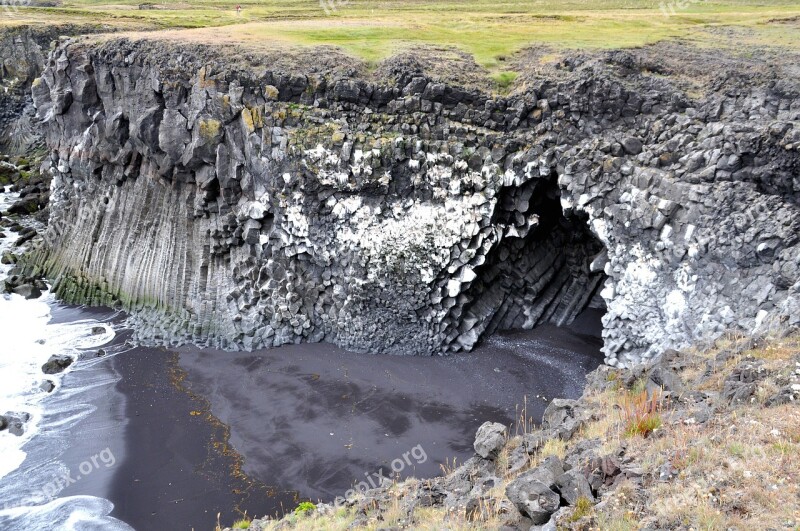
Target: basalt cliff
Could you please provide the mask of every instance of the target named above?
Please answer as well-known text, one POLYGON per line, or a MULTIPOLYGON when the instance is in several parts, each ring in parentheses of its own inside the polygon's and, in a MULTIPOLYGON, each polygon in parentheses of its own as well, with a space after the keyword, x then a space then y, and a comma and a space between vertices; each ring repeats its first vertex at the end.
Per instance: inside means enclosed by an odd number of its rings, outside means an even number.
POLYGON ((604 351, 608 364, 626 366, 732 329, 748 332, 800 324, 800 89, 795 62, 750 63, 670 45, 638 50, 566 55, 551 62, 531 51, 516 58, 521 74, 508 95, 500 96, 474 80, 478 68, 466 57, 438 60, 430 50, 391 58, 374 70, 332 49, 256 55, 206 47, 118 39, 99 42, 63 40, 51 54, 31 91, 49 152, 44 169, 52 173, 51 214, 44 242, 24 259, 26 270, 51 277, 56 292, 67 301, 120 305, 132 313, 140 339, 248 349, 305 341, 327 341, 356 351, 427 355, 471 349, 481 338, 497 330, 567 323, 588 306, 604 309, 604 351))

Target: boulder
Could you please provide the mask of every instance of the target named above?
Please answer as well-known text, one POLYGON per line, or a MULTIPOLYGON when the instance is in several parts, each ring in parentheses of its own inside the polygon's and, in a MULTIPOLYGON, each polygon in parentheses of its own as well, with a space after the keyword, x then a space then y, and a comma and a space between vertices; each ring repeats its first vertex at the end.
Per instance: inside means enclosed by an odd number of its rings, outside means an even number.
POLYGON ((34 213, 40 209, 40 201, 38 196, 30 196, 13 203, 8 209, 8 213, 12 214, 25 215, 34 213))
POLYGON ((589 460, 582 468, 585 476, 592 490, 597 491, 602 487, 607 487, 612 485, 615 479, 621 472, 619 460, 610 455, 602 457, 597 457, 589 460))
POLYGON ((668 368, 660 366, 655 366, 647 373, 646 389, 651 396, 654 392, 662 391, 667 394, 679 394, 683 389, 683 383, 680 378, 675 372, 668 368))
POLYGON ((542 424, 546 428, 552 429, 555 434, 563 440, 569 440, 585 423, 578 410, 579 401, 568 399, 554 399, 548 406, 544 412, 542 424))
POLYGON ((775 394, 766 401, 765 405, 769 407, 781 405, 800 401, 800 383, 793 383, 783 387, 775 394))
POLYGON ((564 472, 564 465, 560 459, 556 456, 547 456, 537 467, 528 472, 530 478, 535 479, 546 485, 550 488, 554 488, 556 484, 556 478, 560 477, 564 472))
POLYGON ((505 425, 499 423, 485 422, 477 431, 474 446, 475 452, 484 459, 494 459, 506 443, 508 432, 505 425))
POLYGON ((573 469, 568 471, 556 478, 555 483, 561 496, 568 505, 574 506, 581 497, 585 498, 591 501, 595 499, 590 485, 586 477, 576 469, 573 469))
POLYGON ((625 153, 629 155, 636 155, 642 152, 643 146, 642 141, 636 138, 632 137, 626 137, 621 141, 621 145, 625 153))
POLYGON ((506 496, 522 514, 528 516, 534 525, 541 525, 547 523, 552 515, 560 507, 560 496, 547 485, 536 479, 535 470, 519 476, 506 486, 506 496))
POLYGON ((54 355, 41 367, 44 374, 56 374, 61 372, 71 365, 74 360, 70 357, 66 355, 54 355))
POLYGON ((31 284, 23 284, 14 288, 13 288, 12 292, 25 298, 26 299, 34 299, 39 297, 43 294, 37 287, 31 284))
POLYGON ((25 429, 25 424, 30 418, 30 414, 23 412, 6 412, 1 418, 5 419, 0 422, 1 426, 5 421, 5 428, 1 429, 7 429, 12 434, 16 436, 23 436, 25 429))
POLYGON ((48 393, 52 392, 54 390, 55 386, 55 385, 52 381, 48 380, 44 380, 40 385, 39 388, 44 391, 48 393))
POLYGON ((765 378, 768 374, 761 361, 748 360, 744 360, 726 377, 720 397, 723 402, 730 404, 736 404, 749 401, 754 394, 757 388, 757 381, 765 378))

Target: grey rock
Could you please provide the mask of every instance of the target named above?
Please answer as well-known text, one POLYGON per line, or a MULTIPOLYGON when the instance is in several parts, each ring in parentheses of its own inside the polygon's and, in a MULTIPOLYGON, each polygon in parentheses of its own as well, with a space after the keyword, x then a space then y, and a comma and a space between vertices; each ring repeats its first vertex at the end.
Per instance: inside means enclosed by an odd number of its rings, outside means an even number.
POLYGON ((52 355, 48 361, 41 367, 44 374, 56 374, 62 372, 72 364, 74 360, 70 356, 64 355, 52 355))
POLYGON ((556 489, 556 479, 564 473, 564 465, 558 457, 554 456, 548 456, 536 467, 526 472, 525 475, 529 480, 535 480, 554 490, 556 489))
POLYGON ((607 487, 613 484, 615 479, 621 472, 619 460, 612 456, 603 456, 587 460, 581 468, 590 486, 593 491, 598 491, 603 487, 607 487))
POLYGON ((34 299, 39 297, 43 294, 37 287, 31 284, 24 284, 13 288, 12 292, 25 298, 26 299, 34 299))
MULTIPOLYGON (((356 351, 422 355, 466 351, 497 330, 568 324, 586 307, 605 309, 603 351, 609 366, 628 367, 651 361, 665 351, 736 329, 750 333, 800 325, 800 250, 796 176, 800 154, 795 148, 797 80, 782 64, 770 64, 753 76, 751 63, 725 56, 726 79, 691 106, 681 87, 640 73, 659 53, 650 48, 627 52, 626 68, 609 67, 619 52, 589 54, 565 69, 553 67, 519 92, 504 98, 425 76, 417 67, 390 62, 385 74, 365 78, 347 56, 304 57, 302 69, 234 67, 224 51, 113 38, 96 45, 61 40, 50 58, 32 69, 41 81, 29 86, 47 144, 53 176, 50 222, 41 244, 25 259, 27 272, 36 270, 58 279, 54 291, 70 303, 117 304, 131 312, 138 340, 152 343, 189 340, 205 345, 245 350, 322 339, 356 351), (342 130, 328 135, 312 134, 322 123, 342 130), (92 141, 73 157, 85 131, 93 131, 92 141), (165 78, 187 90, 161 90, 165 78), (253 219, 247 205, 269 205, 253 219), (135 260, 143 260, 134 275, 123 269, 135 260)), ((576 416, 561 423, 557 436, 568 439, 583 421, 576 416)), ((678 386, 665 372, 654 385, 678 386)), ((33 46, 13 51, 33 58, 33 46)))
POLYGON ((525 450, 527 454, 533 454, 545 445, 550 440, 557 436, 550 430, 537 430, 535 431, 523 434, 521 446, 525 450))
POLYGON ((765 378, 768 374, 761 361, 744 360, 727 376, 723 384, 723 389, 720 395, 721 400, 729 404, 736 404, 745 402, 749 402, 751 398, 755 393, 758 386, 757 382, 765 378))
POLYGON ((583 497, 591 501, 595 499, 590 485, 586 477, 578 470, 572 469, 557 477, 555 481, 556 486, 561 496, 568 505, 575 505, 579 499, 583 497))
POLYGON ((498 423, 486 422, 477 429, 476 437, 473 445, 476 453, 483 458, 488 459, 494 459, 507 442, 508 430, 506 426, 498 423))
POLYGON ((554 399, 545 410, 542 423, 544 427, 552 430, 560 438, 564 440, 568 440, 584 425, 586 421, 582 416, 579 410, 579 401, 568 399, 554 399))
POLYGON ((7 429, 12 434, 16 436, 22 436, 25 431, 25 425, 31 417, 28 413, 20 412, 7 412, 0 417, 0 418, 4 420, 0 420, 0 430, 7 429), (4 427, 1 426, 5 423, 4 427))
POLYGON ((642 152, 643 143, 639 139, 632 137, 626 137, 621 141, 621 145, 625 153, 629 155, 637 155, 642 152))
POLYGON ((800 401, 800 383, 793 383, 783 387, 776 393, 768 399, 765 403, 768 407, 777 406, 800 401))
POLYGON ((560 506, 560 496, 546 485, 535 479, 533 473, 524 473, 507 485, 505 494, 521 513, 529 517, 534 525, 541 525, 547 523, 552 515, 560 506))
POLYGON ((530 527, 528 531, 557 531, 558 528, 556 522, 555 516, 553 516, 548 522, 542 525, 535 525, 530 527))

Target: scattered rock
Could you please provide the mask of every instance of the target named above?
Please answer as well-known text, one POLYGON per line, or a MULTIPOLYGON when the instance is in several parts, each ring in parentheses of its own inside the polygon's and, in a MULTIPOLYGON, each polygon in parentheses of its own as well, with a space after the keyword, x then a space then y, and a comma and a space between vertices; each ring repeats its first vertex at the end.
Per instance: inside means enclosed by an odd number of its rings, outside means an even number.
POLYGON ((506 486, 506 496, 522 514, 530 518, 533 524, 540 525, 547 523, 552 515, 560 507, 560 496, 545 484, 536 479, 535 470, 521 475, 506 486))
POLYGON ((545 410, 542 423, 544 427, 552 430, 557 436, 563 440, 568 440, 585 424, 586 420, 581 417, 579 410, 579 401, 568 399, 554 399, 545 410))
POLYGON ((608 455, 600 458, 589 459, 582 469, 593 491, 599 491, 601 487, 608 487, 612 485, 615 479, 621 472, 619 461, 613 456, 608 455))
POLYGON ((726 377, 720 397, 723 402, 730 404, 734 404, 746 402, 753 396, 757 388, 756 382, 767 376, 762 362, 751 360, 744 360, 726 377))
POLYGON ((571 469, 554 480, 558 491, 565 502, 569 505, 575 505, 580 498, 585 498, 594 503, 595 498, 590 485, 586 477, 579 470, 571 469))
POLYGON ((494 459, 507 442, 508 431, 506 426, 498 423, 486 422, 477 429, 476 437, 473 445, 476 453, 483 458, 488 459, 494 459))
POLYGON ((44 374, 56 374, 62 372, 72 364, 74 360, 70 356, 64 355, 54 355, 41 367, 44 374))
POLYGON ((12 434, 16 436, 22 436, 25 431, 25 424, 30 418, 30 414, 23 412, 7 412, 0 417, 4 420, 0 420, 0 427, 5 423, 5 428, 0 428, 1 429, 7 429, 12 434))
POLYGON ((55 384, 51 381, 49 380, 45 380, 40 384, 39 388, 44 391, 48 393, 52 392, 55 388, 55 384))
POLYGON ((783 387, 775 394, 768 399, 765 404, 770 407, 775 406, 782 405, 794 402, 800 402, 800 383, 793 383, 783 387))
POLYGON ((621 145, 624 151, 629 155, 637 155, 642 152, 643 146, 642 141, 636 138, 632 137, 627 137, 622 140, 621 145))
POLYGON ((12 292, 25 298, 26 299, 34 299, 39 297, 43 294, 37 287, 31 284, 24 284, 13 288, 12 292))

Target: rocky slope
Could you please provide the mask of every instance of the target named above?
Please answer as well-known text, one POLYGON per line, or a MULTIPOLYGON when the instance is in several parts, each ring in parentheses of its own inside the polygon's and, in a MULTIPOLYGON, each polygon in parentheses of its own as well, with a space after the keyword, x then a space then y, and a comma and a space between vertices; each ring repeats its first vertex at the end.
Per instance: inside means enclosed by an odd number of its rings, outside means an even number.
POLYGON ((548 63, 521 55, 521 79, 512 95, 499 97, 431 61, 407 56, 389 60, 371 75, 355 60, 327 49, 259 56, 163 43, 117 40, 103 43, 62 42, 32 89, 49 150, 48 170, 53 174, 52 211, 44 245, 26 259, 26 269, 53 277, 56 291, 68 301, 122 305, 133 312, 141 340, 196 342, 245 349, 303 341, 328 341, 357 351, 422 354, 468 350, 493 330, 568 322, 586 306, 604 307, 604 350, 608 364, 626 366, 733 328, 746 330, 797 325, 800 318, 800 98, 791 58, 755 69, 742 60, 709 53, 698 63, 696 51, 657 48, 572 56, 548 63), (710 66, 725 68, 699 87, 689 87, 680 74, 710 66), (669 51, 694 63, 666 60, 669 51))
POLYGON ((359 492, 333 504, 303 505, 283 519, 244 519, 239 527, 258 531, 276 529, 320 530, 369 529, 521 529, 533 531, 577 530, 694 529, 796 529, 800 522, 797 497, 800 492, 800 338, 793 336, 758 341, 729 335, 707 349, 668 352, 650 363, 632 370, 602 366, 587 377, 587 388, 579 400, 552 400, 539 427, 530 429, 526 422, 512 428, 487 421, 476 433, 474 456, 459 466, 446 467, 444 476, 427 480, 408 480, 371 489, 365 482, 359 492))

